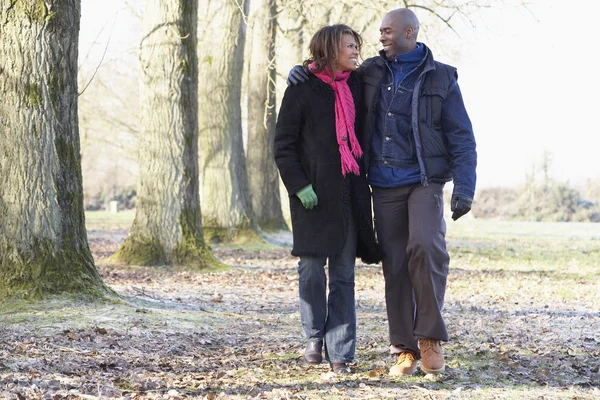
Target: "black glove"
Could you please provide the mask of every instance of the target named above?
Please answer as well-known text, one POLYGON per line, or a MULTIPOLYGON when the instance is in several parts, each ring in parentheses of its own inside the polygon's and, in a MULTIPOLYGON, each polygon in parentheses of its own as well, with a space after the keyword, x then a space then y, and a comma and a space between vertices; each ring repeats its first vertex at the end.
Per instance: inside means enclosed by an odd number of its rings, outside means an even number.
POLYGON ((307 68, 301 65, 295 65, 290 71, 288 77, 286 81, 287 85, 296 85, 305 82, 309 77, 307 68))
POLYGON ((471 209, 472 203, 472 199, 466 197, 458 194, 454 194, 451 199, 451 203, 452 219, 455 221, 464 215, 468 213, 471 209))

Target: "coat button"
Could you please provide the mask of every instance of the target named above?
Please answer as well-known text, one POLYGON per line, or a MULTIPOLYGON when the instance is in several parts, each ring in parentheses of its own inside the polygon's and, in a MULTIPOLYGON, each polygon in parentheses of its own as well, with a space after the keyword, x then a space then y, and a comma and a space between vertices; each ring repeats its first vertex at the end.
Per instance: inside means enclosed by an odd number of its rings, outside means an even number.
POLYGON ((391 90, 391 87, 388 87, 387 89, 388 91, 391 90))
POLYGON ((388 112, 388 116, 392 116, 393 114, 390 112, 388 112))
POLYGON ((391 137, 385 137, 386 142, 387 141, 391 140, 391 137))

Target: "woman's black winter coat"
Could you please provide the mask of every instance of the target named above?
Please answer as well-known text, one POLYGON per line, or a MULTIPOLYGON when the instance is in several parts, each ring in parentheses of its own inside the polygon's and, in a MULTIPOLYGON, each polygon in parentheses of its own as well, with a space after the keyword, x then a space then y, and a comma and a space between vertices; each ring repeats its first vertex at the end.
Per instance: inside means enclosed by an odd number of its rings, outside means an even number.
MULTIPOLYGON (((375 238, 372 219, 370 190, 366 178, 363 158, 358 160, 361 176, 349 173, 344 177, 341 171, 341 158, 336 137, 335 108, 335 97, 333 89, 311 73, 307 82, 287 88, 279 112, 274 143, 275 160, 284 184, 289 194, 293 236, 292 255, 299 256, 309 255, 330 257, 340 253, 347 235, 350 212, 354 213, 358 231, 357 256, 367 263, 378 263, 381 259, 381 252, 375 238), (318 198, 318 205, 310 210, 304 208, 295 193, 311 183, 318 198)), ((362 86, 356 73, 351 73, 348 81, 357 111, 362 86)), ((357 136, 362 148, 366 148, 363 141, 365 135, 358 131, 361 125, 357 115, 355 126, 357 136)))

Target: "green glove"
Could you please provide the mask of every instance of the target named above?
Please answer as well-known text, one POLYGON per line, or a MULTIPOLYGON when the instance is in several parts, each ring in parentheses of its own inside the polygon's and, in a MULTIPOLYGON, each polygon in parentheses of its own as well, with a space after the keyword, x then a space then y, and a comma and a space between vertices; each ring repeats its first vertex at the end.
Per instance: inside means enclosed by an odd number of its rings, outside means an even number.
POLYGON ((307 209, 311 209, 318 205, 318 199, 316 194, 313 189, 312 184, 310 184, 296 192, 296 196, 299 198, 303 205, 307 209))

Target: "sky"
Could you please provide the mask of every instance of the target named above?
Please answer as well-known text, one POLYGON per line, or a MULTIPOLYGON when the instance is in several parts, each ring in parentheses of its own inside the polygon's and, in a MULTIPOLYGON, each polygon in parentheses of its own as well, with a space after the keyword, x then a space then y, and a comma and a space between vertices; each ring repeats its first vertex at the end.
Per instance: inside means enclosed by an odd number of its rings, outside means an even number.
MULTIPOLYGON (((529 9, 510 7, 494 7, 483 11, 473 19, 474 27, 461 28, 460 35, 450 41, 457 54, 453 56, 441 55, 440 61, 452 64, 458 68, 460 88, 473 124, 478 150, 478 187, 513 186, 524 182, 527 173, 535 172, 541 178, 541 164, 545 154, 550 157, 550 178, 576 185, 583 184, 589 179, 600 179, 600 126, 598 122, 600 82, 596 72, 600 48, 594 41, 600 39, 600 25, 597 21, 600 10, 600 0, 540 0, 531 2, 529 9)), ((135 39, 139 33, 141 22, 132 17, 123 0, 82 0, 82 16, 80 36, 80 60, 89 67, 96 64, 104 51, 110 33, 112 33, 105 60, 117 57, 121 51, 135 49, 135 39)))
POLYGON ((594 73, 600 54, 600 45, 593 43, 600 38, 600 29, 597 20, 600 9, 600 2, 592 0, 573 0, 568 2, 548 0, 531 7, 533 14, 522 9, 490 10, 482 18, 488 23, 477 28, 477 37, 470 37, 461 47, 461 55, 458 59, 459 81, 473 124, 478 146, 478 186, 505 186, 524 181, 526 172, 540 165, 545 152, 550 158, 550 178, 579 185, 589 179, 600 179, 600 161, 598 155, 600 144, 600 125, 596 123, 599 110, 600 78, 594 73))

